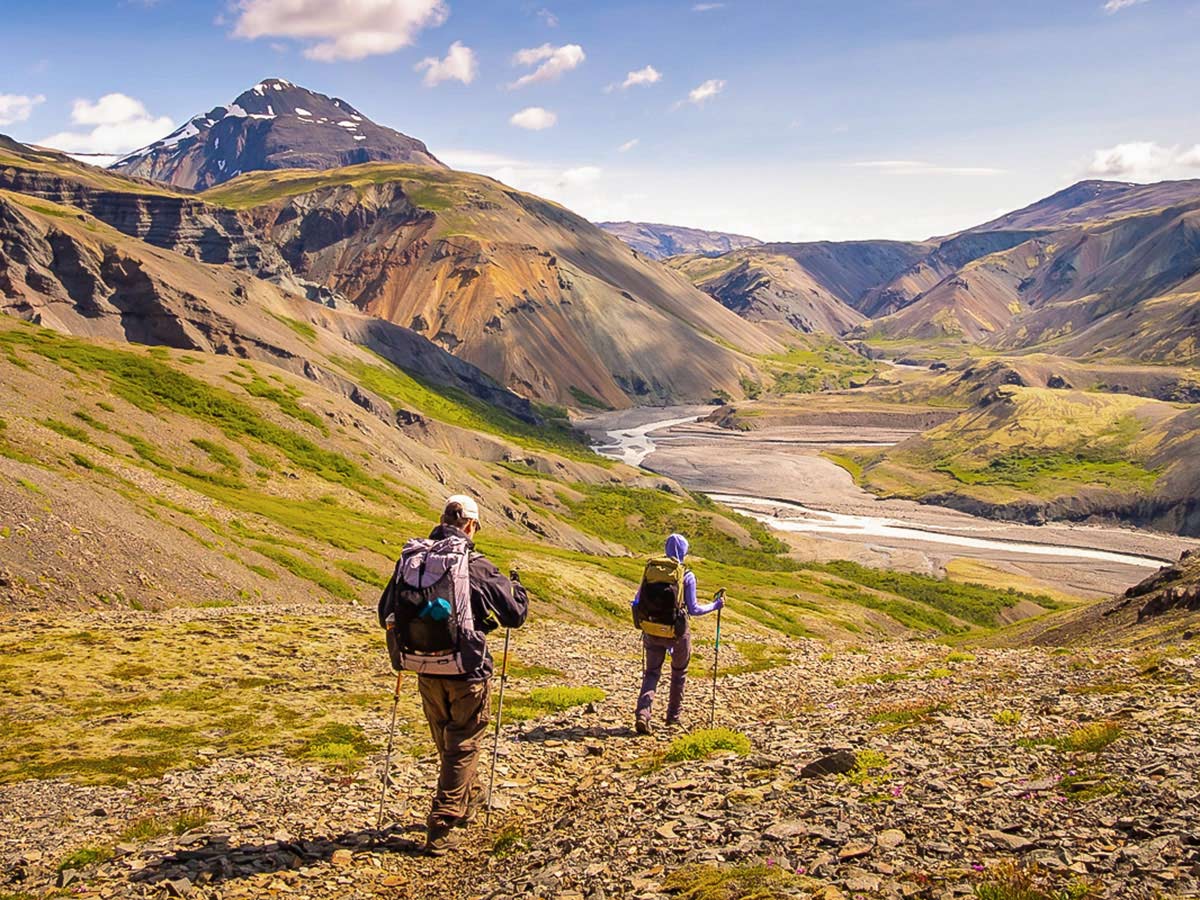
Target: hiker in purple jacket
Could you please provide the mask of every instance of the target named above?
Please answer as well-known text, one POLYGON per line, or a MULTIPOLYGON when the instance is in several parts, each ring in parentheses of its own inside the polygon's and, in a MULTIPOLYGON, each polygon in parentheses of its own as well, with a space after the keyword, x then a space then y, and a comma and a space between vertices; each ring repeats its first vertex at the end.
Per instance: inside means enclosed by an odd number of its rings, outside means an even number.
MULTIPOLYGON (((691 651, 690 627, 685 626, 682 634, 673 638, 642 634, 645 657, 645 665, 641 690, 636 709, 635 731, 640 735, 651 734, 651 723, 652 705, 666 655, 671 654, 671 677, 666 722, 668 727, 682 727, 680 716, 691 651)), ((710 604, 700 604, 697 599, 697 585, 694 573, 688 570, 683 579, 684 597, 688 617, 705 615, 723 608, 724 600, 720 595, 710 604)), ((665 555, 682 564, 690 548, 687 539, 680 534, 673 534, 666 540, 665 555)), ((640 589, 631 603, 635 613, 640 599, 640 589)))

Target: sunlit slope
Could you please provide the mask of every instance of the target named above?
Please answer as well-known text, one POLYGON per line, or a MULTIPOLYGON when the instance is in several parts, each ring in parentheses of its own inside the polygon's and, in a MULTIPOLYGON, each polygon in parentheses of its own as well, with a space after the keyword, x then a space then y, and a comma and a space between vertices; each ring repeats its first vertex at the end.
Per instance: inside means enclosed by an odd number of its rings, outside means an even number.
POLYGON ((241 177, 201 195, 209 203, 241 209, 304 277, 329 286, 369 313, 413 328, 530 398, 572 403, 585 396, 610 407, 669 400, 708 400, 719 390, 738 395, 742 377, 756 374, 752 355, 780 351, 777 342, 662 266, 642 258, 617 240, 564 208, 476 175, 410 166, 373 164, 320 173, 257 173, 241 177))
POLYGON ((928 289, 900 311, 862 326, 858 332, 867 337, 923 339, 944 338, 989 344, 1009 350, 1035 348, 1072 356, 1184 363, 1196 362, 1196 302, 1200 287, 1200 204, 1193 203, 1072 226, 974 260, 928 289))
POLYGON ((936 502, 1004 518, 1038 521, 1048 518, 1085 519, 1094 515, 1190 534, 1200 533, 1200 513, 1194 490, 1200 471, 1200 413, 1195 406, 1181 406, 1140 397, 1005 385, 997 388, 953 419, 880 454, 865 457, 861 481, 876 492, 936 502))

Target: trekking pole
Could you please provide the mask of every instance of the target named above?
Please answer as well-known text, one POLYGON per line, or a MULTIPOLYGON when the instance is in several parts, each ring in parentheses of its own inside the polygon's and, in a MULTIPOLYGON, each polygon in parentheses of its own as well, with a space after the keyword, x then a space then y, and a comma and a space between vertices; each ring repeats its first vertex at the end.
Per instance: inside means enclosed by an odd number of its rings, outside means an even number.
POLYGON ((401 671, 397 676, 388 740, 383 777, 383 783, 377 823, 377 831, 381 831, 384 817, 386 799, 390 778, 390 763, 394 745, 394 736, 397 718, 397 711, 400 698, 400 690, 403 674, 401 671))
POLYGON ((721 626, 721 618, 722 608, 718 608, 717 613, 716 634, 715 638, 714 651, 713 679, 712 694, 710 708, 710 729, 715 725, 715 711, 719 657, 721 626))
POLYGON ((491 766, 489 790, 485 818, 485 827, 489 827, 494 795, 496 766, 502 718, 504 693, 507 676, 507 670, 511 632, 511 628, 506 628, 504 648, 504 655, 500 680, 500 689, 498 703, 497 717, 491 766))

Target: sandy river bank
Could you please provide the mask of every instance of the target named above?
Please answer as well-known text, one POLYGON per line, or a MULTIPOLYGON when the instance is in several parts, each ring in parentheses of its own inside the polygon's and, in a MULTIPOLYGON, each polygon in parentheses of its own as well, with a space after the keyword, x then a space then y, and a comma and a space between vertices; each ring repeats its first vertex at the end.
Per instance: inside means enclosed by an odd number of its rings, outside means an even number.
POLYGON ((1139 581, 1164 562, 1176 559, 1184 549, 1200 547, 1200 541, 1135 528, 1054 523, 1042 526, 998 522, 939 507, 902 500, 882 500, 857 487, 848 472, 819 454, 832 446, 889 445, 913 432, 889 426, 823 424, 818 427, 778 427, 747 433, 734 432, 695 420, 712 412, 711 406, 627 410, 590 417, 581 425, 604 445, 601 452, 672 478, 692 490, 721 496, 724 502, 771 525, 806 559, 848 558, 871 564, 928 572, 944 571, 948 566, 985 573, 990 569, 1009 574, 1017 584, 1037 585, 1083 596, 1109 595, 1139 581))

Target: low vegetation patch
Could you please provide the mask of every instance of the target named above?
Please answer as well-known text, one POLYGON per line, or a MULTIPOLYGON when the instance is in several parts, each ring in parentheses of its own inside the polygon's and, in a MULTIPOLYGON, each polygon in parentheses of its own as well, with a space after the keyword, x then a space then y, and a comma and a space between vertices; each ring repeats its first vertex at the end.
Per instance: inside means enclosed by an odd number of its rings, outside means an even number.
POLYGON ((812 881, 775 866, 732 866, 694 865, 672 872, 663 883, 663 890, 683 900, 779 900, 801 896, 798 891, 814 885, 812 881))
POLYGON ((1066 735, 1024 739, 1018 743, 1023 746, 1050 746, 1062 752, 1099 753, 1120 738, 1124 732, 1117 723, 1110 721, 1100 721, 1091 723, 1075 730, 1066 735))
POLYGON ((1059 780, 1058 788, 1066 798, 1082 803, 1086 803, 1104 796, 1109 796, 1121 793, 1124 789, 1124 784, 1106 773, 1081 770, 1071 770, 1059 780))
POLYGON ((674 762, 703 759, 721 751, 730 751, 738 755, 745 755, 750 752, 751 746, 749 738, 745 735, 727 728, 701 729, 681 736, 671 742, 663 756, 664 762, 674 762))
POLYGON ((996 724, 1007 727, 1014 727, 1020 723, 1023 717, 1021 712, 1013 709, 1003 709, 996 712, 993 716, 993 720, 996 724))
POLYGON ((1004 862, 993 867, 980 876, 979 882, 975 887, 975 897, 979 900, 1090 900, 1103 896, 1103 892, 1095 885, 1076 876, 1065 877, 1035 865, 1025 865, 1014 862, 1004 862))
POLYGON ((457 389, 426 381, 380 358, 380 364, 374 365, 340 357, 335 362, 365 387, 373 391, 398 408, 417 411, 448 424, 502 436, 526 448, 552 452, 598 464, 607 464, 588 447, 583 438, 572 430, 559 425, 548 424, 534 425, 457 389))
POLYGON ((868 716, 868 722, 890 726, 892 730, 897 730, 901 728, 926 722, 932 714, 942 709, 942 705, 929 701, 913 701, 905 703, 892 704, 881 707, 868 716))
POLYGON ((113 851, 112 847, 95 845, 82 847, 67 854, 60 862, 57 868, 58 871, 75 870, 106 861, 112 857, 113 851))
POLYGON ((497 835, 493 842, 492 855, 498 859, 502 859, 516 854, 525 850, 527 846, 523 831, 519 826, 510 825, 504 827, 497 835))
POLYGON ((983 585, 873 568, 847 561, 837 561, 823 564, 808 564, 808 568, 818 571, 828 572, 867 587, 897 595, 982 627, 995 627, 1000 613, 1022 601, 1028 601, 1047 610, 1059 609, 1063 604, 1046 595, 1029 593, 1012 589, 1001 590, 983 585))
POLYGON ((206 824, 211 818, 210 812, 203 808, 196 808, 174 816, 154 815, 144 816, 134 821, 122 831, 119 838, 119 842, 142 842, 166 835, 180 835, 206 824))
POLYGON ((301 758, 322 762, 350 771, 359 768, 366 755, 376 748, 366 739, 360 727, 335 723, 326 726, 313 735, 299 750, 297 755, 301 758))
MULTIPOLYGON (((553 686, 534 688, 525 696, 506 696, 504 719, 511 721, 525 721, 586 704, 602 701, 607 695, 599 688, 583 687, 553 686)), ((499 701, 498 692, 493 692, 493 712, 497 710, 499 701)))

